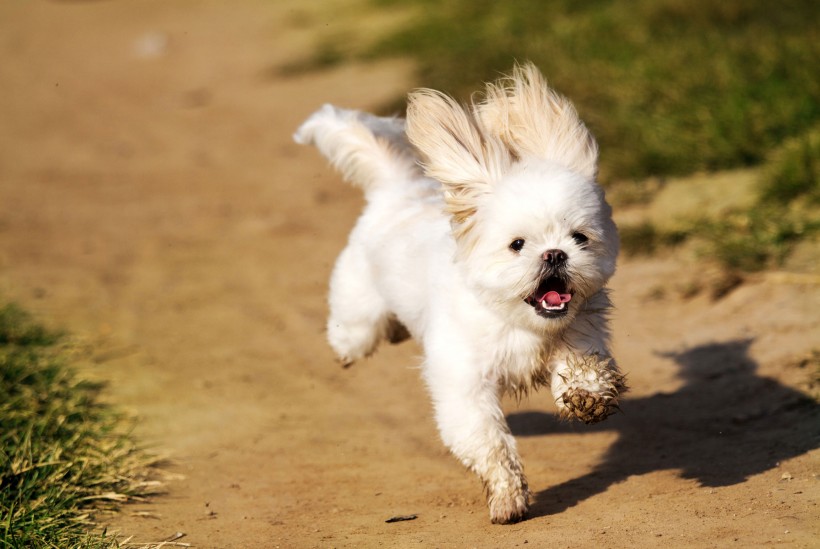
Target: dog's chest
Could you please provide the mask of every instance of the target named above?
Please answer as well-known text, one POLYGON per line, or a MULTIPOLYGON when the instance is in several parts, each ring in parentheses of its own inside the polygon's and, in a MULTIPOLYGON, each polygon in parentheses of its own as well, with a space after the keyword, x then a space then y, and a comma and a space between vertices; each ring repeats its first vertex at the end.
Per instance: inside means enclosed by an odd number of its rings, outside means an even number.
POLYGON ((520 395, 544 385, 549 384, 549 357, 552 351, 550 343, 544 338, 528 332, 512 332, 503 338, 497 352, 495 360, 496 373, 499 383, 506 392, 520 395))

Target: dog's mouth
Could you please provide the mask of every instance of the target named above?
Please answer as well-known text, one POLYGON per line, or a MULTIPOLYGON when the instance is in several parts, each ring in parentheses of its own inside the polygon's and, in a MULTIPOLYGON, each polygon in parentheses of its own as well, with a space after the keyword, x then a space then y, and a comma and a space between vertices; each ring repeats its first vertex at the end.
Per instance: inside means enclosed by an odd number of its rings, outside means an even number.
POLYGON ((572 299, 573 293, 572 289, 563 278, 556 276, 549 276, 542 279, 537 289, 529 296, 524 301, 532 306, 537 314, 546 318, 554 318, 563 316, 567 314, 569 309, 569 303, 572 299))

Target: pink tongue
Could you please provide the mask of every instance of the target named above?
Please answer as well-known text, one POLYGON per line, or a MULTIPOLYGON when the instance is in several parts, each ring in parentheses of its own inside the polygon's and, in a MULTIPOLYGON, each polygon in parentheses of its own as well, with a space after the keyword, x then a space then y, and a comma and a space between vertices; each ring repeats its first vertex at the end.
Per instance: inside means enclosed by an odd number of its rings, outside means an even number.
POLYGON ((555 291, 549 291, 543 296, 542 300, 546 301, 548 305, 552 306, 556 306, 571 300, 571 294, 560 294, 555 291))

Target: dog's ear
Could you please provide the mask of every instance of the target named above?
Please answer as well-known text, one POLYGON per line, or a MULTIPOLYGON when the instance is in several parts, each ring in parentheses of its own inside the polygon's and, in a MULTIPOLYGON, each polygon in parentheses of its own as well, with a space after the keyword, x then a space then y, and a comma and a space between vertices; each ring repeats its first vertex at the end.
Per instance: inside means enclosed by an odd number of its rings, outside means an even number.
POLYGON ((475 213, 480 197, 491 192, 492 186, 508 171, 513 160, 511 153, 501 140, 485 132, 472 112, 466 110, 451 98, 435 90, 421 89, 409 94, 407 114, 407 137, 420 153, 425 172, 429 176, 440 181, 444 185, 445 199, 449 211, 457 223, 462 223, 475 213))
POLYGON ((521 157, 530 156, 541 158, 558 163, 593 180, 597 173, 598 148, 595 139, 578 117, 577 111, 569 101, 551 89, 538 69, 531 63, 515 66, 511 76, 487 85, 484 99, 476 108, 479 117, 489 132, 497 136, 516 154, 521 157))

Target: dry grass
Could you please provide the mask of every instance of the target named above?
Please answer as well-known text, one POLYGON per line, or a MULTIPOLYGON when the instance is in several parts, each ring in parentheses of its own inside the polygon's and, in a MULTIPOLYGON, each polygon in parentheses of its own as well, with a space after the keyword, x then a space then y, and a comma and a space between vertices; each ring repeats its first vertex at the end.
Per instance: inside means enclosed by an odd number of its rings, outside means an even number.
POLYGON ((150 475, 153 458, 138 448, 130 434, 130 422, 114 408, 99 401, 104 384, 90 382, 79 377, 67 362, 69 354, 61 344, 61 336, 43 328, 16 305, 0 306, 0 547, 98 548, 116 546, 116 538, 96 529, 94 520, 99 514, 116 510, 122 503, 140 499, 159 490, 161 484, 150 475))

